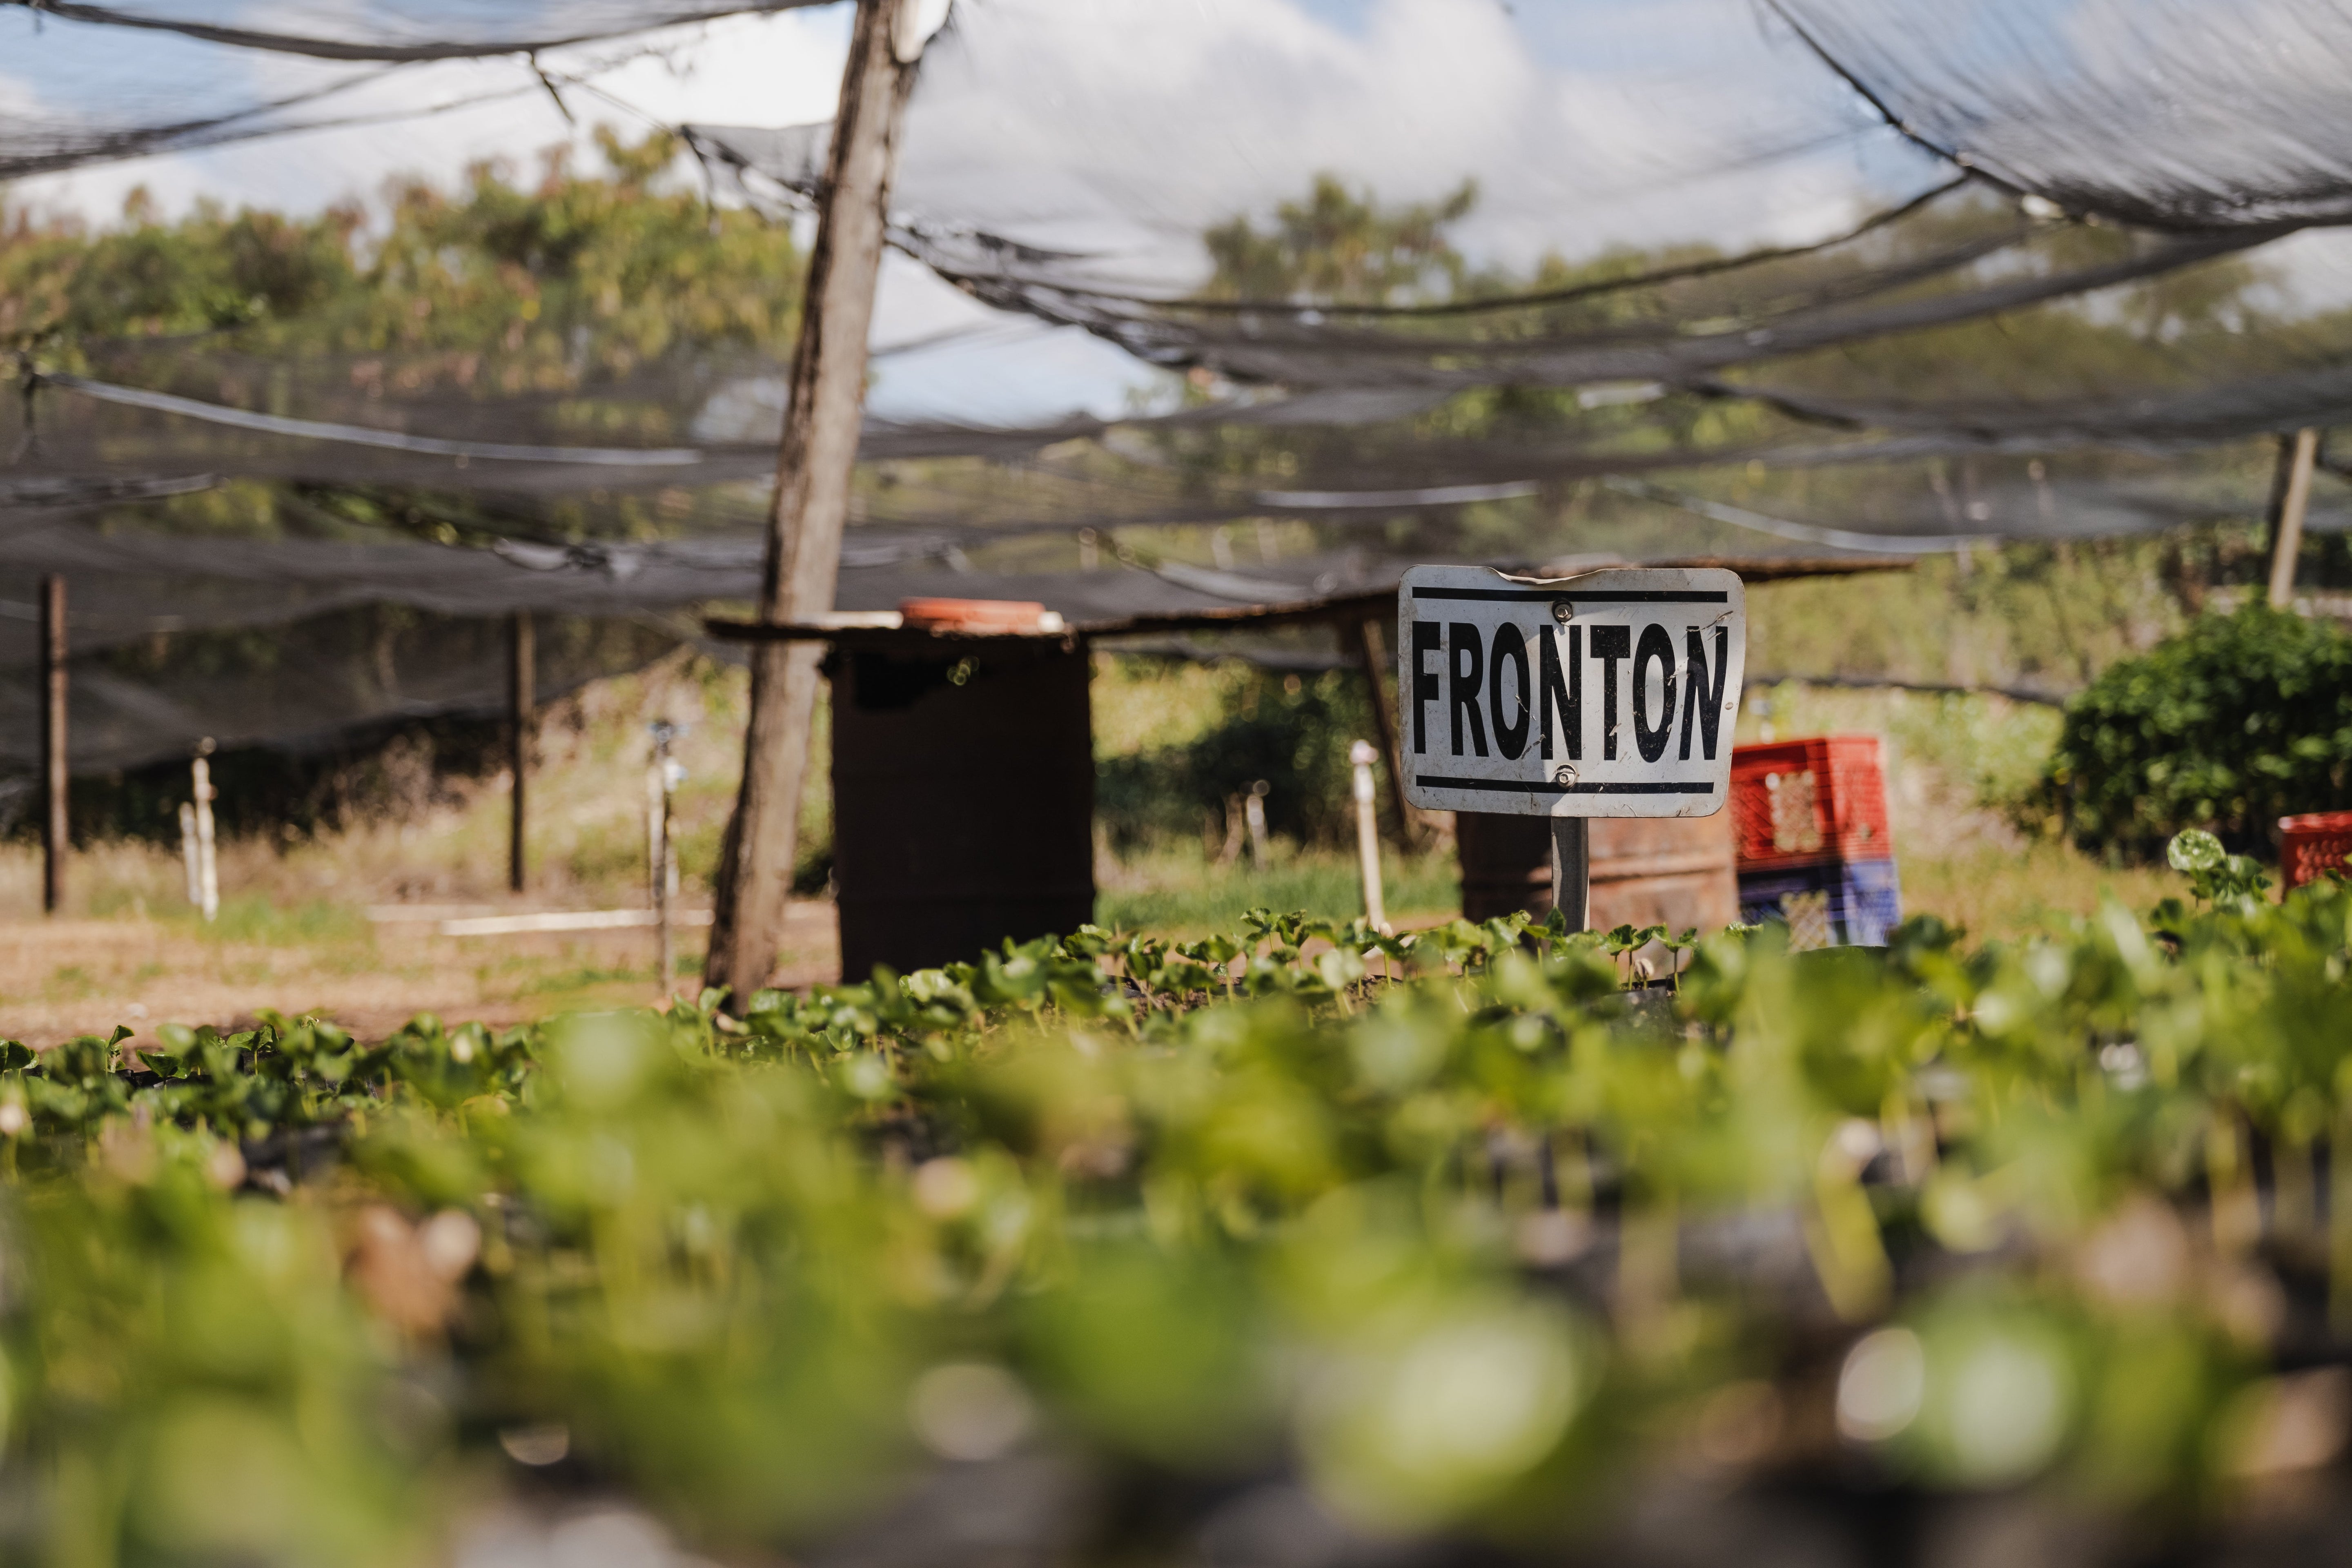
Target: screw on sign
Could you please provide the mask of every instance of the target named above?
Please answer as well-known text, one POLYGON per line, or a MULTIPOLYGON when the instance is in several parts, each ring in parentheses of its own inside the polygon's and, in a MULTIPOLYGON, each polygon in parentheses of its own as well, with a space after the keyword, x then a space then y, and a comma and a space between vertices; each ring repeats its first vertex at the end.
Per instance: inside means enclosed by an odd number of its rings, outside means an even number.
POLYGON ((1514 578, 1484 567, 1423 566, 1407 572, 1399 588, 1400 695, 1406 799, 1419 808, 1547 816, 1554 822, 1555 889, 1570 929, 1582 929, 1590 859, 1586 819, 1596 816, 1706 816, 1722 809, 1727 798, 1732 738, 1745 662, 1744 585, 1726 569, 1620 568, 1549 580, 1514 578))

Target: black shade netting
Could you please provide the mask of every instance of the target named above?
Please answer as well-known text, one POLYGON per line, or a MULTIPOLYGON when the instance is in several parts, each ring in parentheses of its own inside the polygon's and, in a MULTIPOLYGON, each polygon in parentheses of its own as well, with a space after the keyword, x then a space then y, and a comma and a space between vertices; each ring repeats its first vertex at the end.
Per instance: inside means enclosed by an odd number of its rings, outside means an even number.
POLYGON ((84 4, 75 0, 0 0, 11 7, 38 13, 40 21, 171 34, 242 47, 335 59, 402 62, 527 52, 732 15, 792 9, 818 0, 276 0, 257 16, 254 6, 233 0, 136 0, 122 4, 84 4))
POLYGON ((2291 223, 2339 223, 2352 217, 2352 123, 2344 113, 2352 81, 2352 13, 2331 0, 1978 0, 1969 5, 1887 4, 1883 0, 1769 0, 1833 66, 1922 142, 2066 209, 2157 227, 2206 229, 2291 223))
POLYGON ((730 16, 793 9, 813 0, 435 0, 247 5, 223 0, 149 0, 149 4, 85 5, 68 0, 0 0, 0 179, 336 126, 395 123, 428 113, 550 90, 549 82, 592 79, 626 53, 621 41, 644 31, 730 16))
MULTIPOLYGON (((111 773, 189 755, 207 738, 225 748, 262 746, 292 752, 326 752, 350 735, 382 731, 404 721, 445 716, 489 718, 505 711, 508 625, 379 605, 268 628, 161 635, 78 655, 68 664, 68 763, 75 775, 111 773)), ((535 623, 537 689, 543 699, 556 698, 593 680, 633 670, 677 646, 674 635, 635 622, 554 617, 535 623)), ((39 683, 17 670, 0 674, 0 779, 37 773, 39 683)), ((0 577, 0 594, 18 592, 19 584, 0 577)))
MULTIPOLYGON (((880 610, 914 593, 1037 599, 1079 625, 1378 592, 1412 561, 1559 562, 1938 552, 2005 538, 2087 539, 2262 516, 2274 486, 2274 435, 2352 414, 2352 252, 2336 135, 2352 95, 2332 6, 1822 4, 1203 0, 967 0, 928 55, 907 128, 891 230, 899 247, 981 305, 942 342, 883 345, 837 604, 880 610), (1057 345, 1085 333, 1130 354, 1116 384, 1084 383, 1057 345)), ((39 342, 28 393, 0 416, 0 680, 27 703, 34 583, 51 571, 73 583, 76 645, 93 675, 178 692, 149 757, 204 734, 299 741, 387 715, 492 702, 503 668, 490 628, 517 609, 674 643, 697 607, 751 599, 784 390, 783 342, 614 353, 486 330, 478 342, 369 351, 282 322, 184 338, 39 342), (445 629, 446 676, 377 680, 374 633, 401 617, 445 629), (291 663, 207 664, 209 686, 137 650, 286 643, 291 663)), ((268 39, 226 40, 245 9, 196 4, 140 13, 194 27, 110 63, 105 18, 44 22, 56 89, 0 129, 0 158, 77 159, 70 135, 244 136, 366 106, 386 70, 679 21, 689 7, 395 5, 278 8, 268 39), (200 68, 258 50, 278 63, 261 74, 200 68)), ((719 189, 773 213, 780 289, 824 153, 824 128, 696 128, 691 142, 719 189)), ((2315 529, 2347 521, 2335 479, 2315 499, 2315 529)), ((100 723, 88 755, 111 767, 132 754, 100 723)))

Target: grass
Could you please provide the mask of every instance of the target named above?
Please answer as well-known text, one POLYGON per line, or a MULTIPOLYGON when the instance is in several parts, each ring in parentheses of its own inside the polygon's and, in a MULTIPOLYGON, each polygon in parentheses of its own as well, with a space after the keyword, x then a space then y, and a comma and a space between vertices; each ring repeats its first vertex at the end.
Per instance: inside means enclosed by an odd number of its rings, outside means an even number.
POLYGON ((641 989, 656 982, 655 965, 590 965, 532 975, 514 989, 517 995, 536 997, 566 996, 599 991, 616 985, 627 985, 641 989))
MULTIPOLYGON (((2034 777, 2058 729, 2055 710, 1999 699, 1785 685, 1750 689, 1738 738, 1858 731, 1883 736, 1907 902, 1991 936, 2095 906, 2102 887, 2140 902, 2161 876, 2103 867, 2059 845, 2025 842, 2003 809, 2034 777)), ((185 903, 177 858, 163 847, 102 844, 75 857, 68 897, 89 913, 148 920, 226 944, 333 950, 340 969, 375 963, 379 946, 362 906, 406 901, 503 905, 506 784, 498 778, 460 782, 413 815, 289 846, 242 840, 223 846, 221 919, 205 928, 185 903)), ((686 901, 708 900, 709 859, 730 805, 742 694, 740 673, 675 659, 640 675, 600 684, 555 707, 542 722, 534 796, 534 906, 634 906, 642 892, 644 729, 649 714, 684 720, 689 782, 678 803, 686 901)), ((1215 865, 1206 840, 1178 837, 1103 867, 1097 920, 1130 927, 1192 933, 1232 924, 1245 909, 1266 905, 1345 919, 1361 908, 1353 855, 1277 841, 1271 865, 1215 865)), ((1232 672, 1104 658, 1097 668, 1097 744, 1103 755, 1181 742, 1213 727, 1231 696, 1232 672)), ((1384 872, 1389 910, 1402 920, 1458 910, 1458 881, 1450 856, 1402 858, 1391 853, 1384 872)), ((0 900, 29 907, 37 893, 37 863, 26 846, 0 847, 0 900)), ((512 984, 561 989, 541 959, 519 960, 512 984)), ((809 826, 821 826, 828 805, 818 789, 809 826)))
POLYGON ((2158 867, 2105 864, 2061 840, 2021 831, 2010 809, 2037 778, 2061 726, 2057 709, 1982 694, 1966 696, 1808 687, 1793 682, 1749 689, 1737 733, 1742 744, 1763 739, 1767 724, 1780 737, 1840 732, 1874 733, 1881 738, 1890 815, 1906 913, 1930 912, 1963 928, 1976 940, 2011 938, 2049 929, 2094 911, 2108 897, 2142 910, 2179 888, 2178 878, 2158 867))
POLYGON ((1940 776, 1938 783, 1968 793, 1977 806, 2000 810, 2034 784, 2061 732, 2063 714, 2054 706, 2014 701, 1989 692, 1967 695, 1911 692, 1896 689, 1859 689, 1810 686, 1791 681, 1749 688, 1737 737, 1742 744, 1760 739, 1767 721, 1783 737, 1860 731, 1881 734, 1891 771, 1908 763, 1922 763, 1940 776))
POLYGON ((184 908, 173 910, 168 918, 215 942, 278 945, 310 943, 373 947, 373 931, 363 911, 344 904, 315 898, 282 903, 265 893, 247 893, 221 900, 215 921, 205 923, 197 910, 184 908))
POLYGON ((1881 677, 1925 682, 2035 688, 2063 692, 2079 689, 2117 657, 2142 652, 2185 622, 2185 607, 2165 580, 2165 562, 2174 541, 2144 539, 2021 544, 1961 560, 1928 557, 1906 571, 1759 584, 1748 589, 1748 669, 1761 673, 1881 677))
MULTIPOLYGON (((1263 870, 1244 859, 1222 867, 1187 845, 1121 862, 1104 878, 1097 901, 1097 923, 1186 936, 1234 928, 1244 911, 1258 906, 1345 921, 1363 912, 1356 858, 1327 850, 1278 849, 1263 870)), ((1401 858, 1391 853, 1383 858, 1383 889, 1389 915, 1398 921, 1459 911, 1459 881, 1451 856, 1401 858)))
MULTIPOLYGON (((646 785, 651 721, 668 718, 683 728, 676 752, 688 774, 673 805, 686 901, 704 900, 740 770, 740 733, 748 681, 744 671, 682 654, 635 674, 597 683, 549 706, 540 718, 530 795, 530 906, 565 908, 637 906, 646 901, 646 785)), ((408 903, 507 905, 508 776, 431 778, 425 769, 416 794, 388 817, 287 843, 265 837, 224 839, 218 850, 221 914, 207 933, 229 942, 366 943, 366 907, 408 903)), ((79 847, 67 871, 66 910, 75 915, 193 921, 177 847, 114 839, 79 847)), ((0 846, 0 909, 30 913, 39 909, 39 861, 32 843, 23 837, 0 846)), ((820 755, 805 818, 821 834, 830 811, 820 755)))
POLYGON ((45 995, 59 1000, 79 1000, 96 994, 100 983, 84 965, 71 964, 56 968, 44 988, 45 995))
MULTIPOLYGON (((2179 879, 2159 867, 2106 865, 2062 842, 2003 833, 1905 851, 1900 824, 1896 838, 1905 910, 1932 913, 1966 930, 1974 940, 2006 940, 2059 929, 2112 898, 2143 912, 2164 896, 2180 893, 2179 879)), ((1320 851, 1293 851, 1262 872, 1244 861, 1224 868, 1177 847, 1122 863, 1105 879, 1096 909, 1101 924, 1191 937, 1236 926, 1245 910, 1262 906, 1344 920, 1361 912, 1354 858, 1320 851)), ((1459 878, 1450 854, 1384 861, 1384 888, 1391 918, 1404 925, 1459 912, 1459 878)))
MULTIPOLYGON (((428 926, 372 924, 368 907, 405 903, 517 907, 505 887, 508 780, 430 777, 393 816, 309 840, 235 839, 221 846, 222 917, 206 927, 187 905, 178 857, 170 847, 113 841, 78 849, 68 874, 68 912, 99 918, 76 930, 0 926, 0 997, 17 1005, 7 1028, 105 1027, 116 1016, 326 1002, 383 1015, 415 1006, 536 1013, 647 1000, 654 986, 649 936, 435 946, 428 926)), ((2008 807, 2036 777, 2059 726, 2055 709, 1999 698, 1815 688, 1793 682, 1748 691, 1737 738, 1863 731, 1882 736, 1906 908, 1941 915, 1983 941, 2014 937, 2093 912, 2105 896, 2143 910, 2177 887, 2160 868, 2105 866, 2062 843, 2020 832, 2008 807)), ((1959 580, 1949 563, 1903 574, 1758 586, 1751 668, 2071 686, 2087 668, 2148 640, 2168 623, 2146 552, 2021 554, 1959 580)), ((747 688, 743 672, 685 655, 551 703, 541 718, 533 780, 531 908, 621 907, 644 903, 644 788, 651 720, 679 722, 688 782, 676 805, 685 904, 706 904, 720 830, 732 803, 747 688)), ((1267 865, 1216 863, 1223 812, 1204 802, 1200 833, 1174 830, 1100 865, 1097 921, 1185 937, 1233 927, 1254 906, 1347 919, 1360 910, 1355 858, 1347 847, 1303 847, 1277 838, 1267 865)), ((1214 734, 1257 679, 1235 668, 1101 657, 1095 667, 1094 724, 1098 756, 1164 752, 1214 734)), ((1387 909, 1400 923, 1423 923, 1460 909, 1451 852, 1385 859, 1387 909)), ((29 918, 38 907, 38 856, 22 840, 0 847, 0 906, 29 918)), ((826 963, 822 911, 806 911, 785 961, 805 977, 826 963)), ((811 777, 803 836, 821 845, 830 808, 823 756, 811 777)), ((699 943, 689 937, 677 954, 682 983, 700 967, 699 943)), ((1278 788, 1327 788, 1303 763, 1278 788)))
POLYGON ((2014 938, 2063 928, 2066 921, 2089 914, 2111 898, 2142 913, 2166 896, 2186 892, 2181 878, 2159 867, 2105 865, 2063 843, 2043 839, 2015 848, 1982 847, 1952 855, 1906 858, 1901 868, 1906 912, 1931 912, 1964 929, 1977 939, 2014 938))

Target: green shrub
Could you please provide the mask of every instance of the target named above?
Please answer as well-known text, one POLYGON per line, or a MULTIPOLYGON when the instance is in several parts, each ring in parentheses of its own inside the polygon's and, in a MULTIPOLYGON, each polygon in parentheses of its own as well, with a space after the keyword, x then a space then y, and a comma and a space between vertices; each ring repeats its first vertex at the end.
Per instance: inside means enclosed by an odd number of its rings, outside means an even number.
POLYGON ((2042 806, 2062 813, 2082 847, 2148 856, 2183 827, 2210 829, 2242 850, 2267 844, 2279 816, 2352 805, 2352 637, 2335 626, 2252 605, 2231 616, 2207 616, 2143 657, 2116 663, 2069 706, 2063 732, 2044 775, 2042 806))
POLYGON ((1201 834, 1205 824, 1223 824, 1227 801, 1263 781, 1268 785, 1265 806, 1269 831, 1307 845, 1352 843, 1354 817, 1349 751, 1352 741, 1375 733, 1360 674, 1349 669, 1299 676, 1251 669, 1234 675, 1223 718, 1205 731, 1180 743, 1097 761, 1097 814, 1116 844, 1125 849, 1160 839, 1201 834))
POLYGON ((1780 1509, 1819 1538, 1825 1508, 1915 1531, 1938 1562, 1982 1504, 2104 1543, 2242 1518, 2247 1485, 2340 1438, 2342 1366, 2352 1348, 2352 1205, 2320 1202, 2334 1152, 2352 1145, 2352 883, 2329 878, 2275 904, 2210 840, 2176 847, 2189 892, 2146 924, 2115 904, 2049 939, 1967 952, 1938 921, 1915 918, 1887 948, 1790 954, 1770 929, 1706 937, 1675 988, 1627 992, 1635 931, 1574 936, 1515 917, 1399 936, 1256 910, 1235 931, 1181 944, 1088 928, 907 976, 647 1013, 587 1013, 500 1033, 421 1017, 379 1044, 309 1019, 0 1052, 0 1562, 113 1568, 388 1568, 450 1559, 445 1524, 507 1494, 531 1509, 639 1506, 714 1557, 752 1563, 814 1542, 840 1559, 1048 1510, 1073 1521, 1069 1563, 1167 1563, 1242 1490, 1293 1487, 1386 1562, 1621 1561, 1582 1549, 1632 1505, 1780 1509), (1036 1486, 1034 1458, 1120 1490, 1036 1486))

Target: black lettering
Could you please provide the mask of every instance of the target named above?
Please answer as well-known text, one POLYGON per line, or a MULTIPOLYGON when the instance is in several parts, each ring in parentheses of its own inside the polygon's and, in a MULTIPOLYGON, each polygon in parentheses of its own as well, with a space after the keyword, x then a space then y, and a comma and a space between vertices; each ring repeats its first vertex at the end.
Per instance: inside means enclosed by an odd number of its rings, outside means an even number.
POLYGON ((1603 663, 1603 760, 1616 760, 1619 721, 1619 689, 1616 665, 1632 655, 1633 639, 1630 628, 1621 626, 1594 626, 1591 640, 1592 656, 1603 663))
POLYGON ((1553 626, 1546 626, 1541 630, 1538 659, 1540 675, 1539 727, 1540 755, 1547 761, 1554 756, 1553 722, 1555 709, 1559 715, 1568 760, 1581 761, 1582 689, 1581 667, 1583 661, 1582 627, 1571 626, 1568 630, 1569 650, 1565 679, 1553 626))
POLYGON ((1525 750, 1533 717, 1534 694, 1525 638, 1518 626, 1507 623, 1496 628, 1490 663, 1488 701, 1496 748, 1506 759, 1517 759, 1525 750), (1507 720, 1504 691, 1506 668, 1517 671, 1516 720, 1507 720))
POLYGON ((1426 752, 1425 708, 1428 703, 1441 699, 1441 676, 1426 668, 1426 657, 1441 652, 1441 628, 1437 623, 1415 620, 1411 626, 1412 698, 1413 704, 1413 749, 1416 753, 1426 752))
POLYGON ((1472 623, 1450 623, 1448 628, 1449 648, 1449 702, 1452 752, 1458 757, 1463 752, 1463 717, 1467 714, 1472 741, 1476 755, 1483 758, 1488 754, 1478 703, 1481 683, 1483 651, 1479 628, 1472 623))
POLYGON ((1637 745, 1643 762, 1654 763, 1662 757, 1672 736, 1675 716, 1676 681, 1675 653, 1670 634, 1663 626, 1653 624, 1643 628, 1633 663, 1632 679, 1633 713, 1637 745), (1654 729, 1649 724, 1648 670, 1654 662, 1660 668, 1663 684, 1663 702, 1654 729))
POLYGON ((1701 628, 1692 627, 1686 629, 1685 693, 1680 735, 1679 760, 1687 761, 1691 759, 1694 721, 1696 716, 1706 761, 1716 758, 1727 666, 1727 631, 1717 625, 1712 685, 1708 684, 1709 673, 1701 628))

